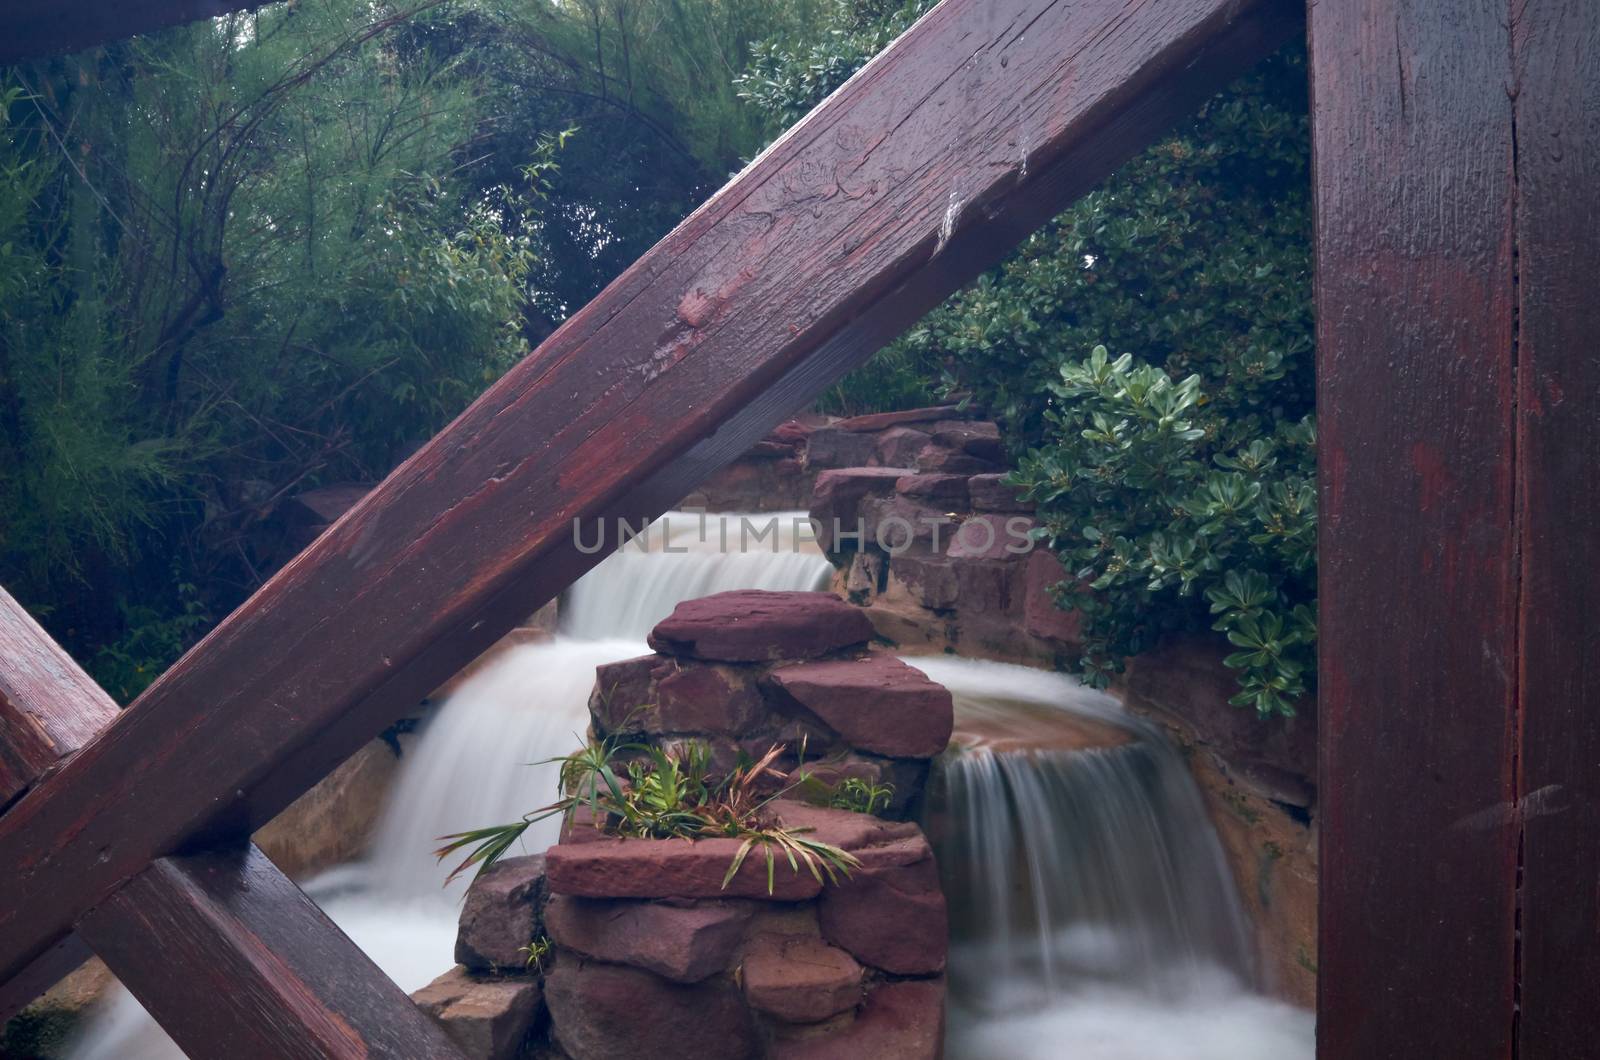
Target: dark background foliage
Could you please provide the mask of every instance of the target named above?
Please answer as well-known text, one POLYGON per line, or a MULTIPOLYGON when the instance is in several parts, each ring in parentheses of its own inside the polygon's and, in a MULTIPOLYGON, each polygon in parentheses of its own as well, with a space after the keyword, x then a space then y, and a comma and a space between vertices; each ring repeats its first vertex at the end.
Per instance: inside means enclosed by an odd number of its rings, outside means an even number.
MULTIPOLYGON (((720 185, 728 175, 908 27, 928 4, 862 0, 298 0, 0 72, 0 579, 119 697, 128 699, 263 580, 274 562, 261 531, 282 498, 318 485, 375 481, 720 185)), ((1265 712, 1290 710, 1313 674, 1314 520, 1307 162, 1303 60, 1291 51, 1228 91, 821 399, 823 409, 849 414, 965 397, 999 420, 1050 541, 1069 569, 1060 599, 1085 611, 1090 638, 1083 669, 1098 680, 1169 632, 1215 625, 1235 642, 1242 700, 1265 712)))

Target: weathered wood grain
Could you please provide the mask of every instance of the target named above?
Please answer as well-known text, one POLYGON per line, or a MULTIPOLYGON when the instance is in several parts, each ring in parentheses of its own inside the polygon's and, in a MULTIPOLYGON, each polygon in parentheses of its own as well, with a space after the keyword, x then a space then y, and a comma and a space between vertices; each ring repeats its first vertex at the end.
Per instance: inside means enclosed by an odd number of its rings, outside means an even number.
MULTIPOLYGON (((87 958, 90 944, 193 1056, 325 1057, 342 1056, 455 1056, 433 1024, 253 845, 229 850, 155 862, 79 922, 77 932, 64 937, 0 987, 0 1019, 7 1019, 87 958)), ((26 716, 48 719, 23 730, 48 734, 52 752, 75 746, 118 714, 110 698, 0 589, 0 694, 26 716)), ((0 742, 10 740, 9 725, 0 728, 0 742)))
POLYGON ((1585 0, 1512 4, 1517 155, 1519 497, 1521 518, 1521 740, 1518 804, 1522 851, 1519 1055, 1526 1060, 1592 1056, 1600 1045, 1600 822, 1600 573, 1596 545, 1600 538, 1600 233, 1600 10, 1585 0))
POLYGON ((268 0, 9 0, 0 7, 0 65, 26 59, 75 51, 133 35, 262 5, 268 0))
POLYGON ((323 1060, 460 1058, 461 1054, 440 1029, 253 845, 157 860, 79 922, 79 932, 189 1057, 275 1060, 323 1060))
POLYGON ((1320 512, 1320 869, 1318 1054, 1325 1060, 1444 1057, 1460 1060, 1508 1056, 1511 1049, 1516 829, 1513 823, 1516 656, 1516 537, 1513 524, 1513 156, 1507 7, 1504 0, 1473 0, 1441 10, 1400 0, 1339 0, 1310 5, 1318 316, 1320 512))
POLYGON ((118 705, 91 680, 5 589, 0 589, 0 810, 116 718, 118 705))
POLYGON ((0 817, 0 862, 11 866, 11 900, 0 912, 0 978, 22 966, 151 860, 196 837, 247 832, 596 561, 570 544, 575 517, 654 515, 958 286, 1216 88, 1277 45, 1300 23, 1296 5, 1268 0, 946 0, 625 273, 197 646, 91 745, 0 817))
POLYGON ((0 811, 66 756, 77 750, 119 713, 116 704, 93 682, 4 589, 0 587, 0 811))

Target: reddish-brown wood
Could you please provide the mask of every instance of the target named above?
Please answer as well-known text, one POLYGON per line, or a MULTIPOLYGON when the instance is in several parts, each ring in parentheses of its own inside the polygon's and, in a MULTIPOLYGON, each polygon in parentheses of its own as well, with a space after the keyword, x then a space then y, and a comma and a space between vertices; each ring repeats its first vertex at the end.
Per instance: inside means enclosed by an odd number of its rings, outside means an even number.
POLYGON ((149 31, 262 5, 268 0, 9 0, 0 7, 0 64, 47 55, 69 52, 149 31))
POLYGON ((4 589, 0 587, 0 810, 61 760, 78 749, 117 715, 117 705, 93 682, 4 589))
POLYGON ((0 862, 11 867, 11 899, 0 910, 0 978, 22 967, 151 860, 200 835, 240 834, 261 821, 596 561, 571 545, 574 518, 657 513, 1090 186, 1201 98, 1279 43, 1299 23, 1300 11, 1276 0, 947 0, 611 285, 185 657, 101 736, 0 818, 0 862))
POLYGON ((462 1056, 440 1029, 253 845, 157 860, 79 923, 79 932, 189 1056, 279 1060, 335 1060, 384 1057, 405 1060, 462 1056))
POLYGON ((1519 1055, 1527 1060, 1594 1055, 1600 1044, 1600 786, 1600 573, 1595 547, 1600 519, 1600 274, 1600 15, 1591 1, 1513 4, 1512 37, 1516 70, 1518 325, 1518 489, 1521 517, 1521 742, 1518 793, 1522 852, 1519 1055))
MULTIPOLYGON (((269 1057, 458 1056, 431 1022, 253 846, 155 862, 79 922, 76 929, 0 987, 0 1019, 8 1018, 88 957, 90 943, 190 1054, 269 1057)), ((0 690, 18 718, 45 718, 21 730, 49 734, 53 752, 78 743, 118 714, 114 704, 15 602, 0 589, 0 690)), ((11 738, 8 729, 0 728, 0 742, 11 738)))
POLYGON ((1513 155, 1507 6, 1503 0, 1455 4, 1449 12, 1397 0, 1343 0, 1310 5, 1316 211, 1321 505, 1319 691, 1321 865, 1318 1045, 1323 1060, 1436 1057, 1458 1060, 1509 1056, 1512 1035, 1516 830, 1512 818, 1516 673, 1516 539, 1513 523, 1513 155))

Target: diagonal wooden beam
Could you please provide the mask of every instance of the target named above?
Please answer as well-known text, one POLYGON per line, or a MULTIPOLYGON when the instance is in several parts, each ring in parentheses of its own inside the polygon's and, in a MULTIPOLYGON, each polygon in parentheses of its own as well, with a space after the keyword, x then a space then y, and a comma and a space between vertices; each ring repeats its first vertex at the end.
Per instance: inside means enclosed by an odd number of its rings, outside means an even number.
MULTIPOLYGON (((286 1057, 460 1057, 443 1033, 260 851, 246 841, 224 849, 157 860, 78 921, 76 934, 66 936, 0 988, 0 1017, 6 1018, 83 961, 92 947, 190 1055, 286 1057)), ((0 590, 0 761, 32 763, 37 777, 51 766, 41 748, 61 756, 117 714, 114 703, 4 590, 0 590)))
POLYGON ((158 860, 80 921, 77 930, 190 1057, 260 1057, 275 1060, 362 1060, 381 1057, 396 1060, 461 1060, 461 1053, 442 1031, 253 844, 158 860))
POLYGON ((119 712, 116 703, 95 684, 4 589, 0 587, 0 810, 110 724, 119 712))
POLYGON ((247 833, 599 559, 573 546, 575 518, 655 515, 990 263, 1217 88, 1277 46, 1301 23, 1300 7, 1282 0, 946 0, 587 305, 196 647, 89 746, 0 817, 0 864, 11 866, 10 900, 0 912, 0 979, 22 967, 151 861, 188 843, 247 833))
POLYGON ((263 5, 269 0, 8 0, 0 9, 0 64, 83 49, 133 35, 263 5))

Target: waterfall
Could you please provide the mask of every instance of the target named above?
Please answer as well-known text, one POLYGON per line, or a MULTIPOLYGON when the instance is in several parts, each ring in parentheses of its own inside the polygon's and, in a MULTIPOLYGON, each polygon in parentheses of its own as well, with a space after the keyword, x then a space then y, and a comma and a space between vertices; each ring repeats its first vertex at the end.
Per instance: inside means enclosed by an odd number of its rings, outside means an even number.
MULTIPOLYGON (((1255 993, 1246 923, 1198 792, 1180 758, 1157 731, 1129 717, 1116 701, 1059 675, 1014 666, 949 658, 907 659, 954 693, 961 750, 941 762, 929 800, 937 806, 928 825, 937 845, 952 914, 950 1057, 962 1060, 1289 1060, 1311 1056, 1311 1016, 1255 993), (1127 735, 1115 746, 1085 746, 1085 727, 1127 735)), ((587 574, 562 598, 559 634, 550 641, 509 648, 464 680, 434 712, 405 756, 367 859, 325 873, 305 886, 330 917, 406 990, 416 989, 450 966, 463 880, 444 888, 446 870, 430 856, 438 835, 515 819, 555 797, 555 768, 545 762, 582 742, 595 666, 646 652, 644 637, 680 601, 734 588, 817 589, 832 573, 799 513, 743 517, 672 513, 587 574)), ((168 1060, 182 1055, 131 997, 120 990, 74 1044, 77 1060, 168 1060)), ((538 825, 522 844, 531 854, 555 840, 555 822, 538 825)))
POLYGON ((953 692, 958 748, 941 760, 930 796, 930 822, 952 915, 950 1056, 1098 1060, 1277 1060, 1313 1055, 1311 1015, 1259 995, 1249 927, 1201 795, 1181 757, 1157 729, 1123 712, 1117 702, 1061 676, 997 663, 908 658, 953 692), (1122 729, 1124 741, 1111 746, 1075 746, 1074 724, 1122 729))
MULTIPOLYGON (((810 590, 825 588, 832 573, 801 512, 711 515, 675 511, 657 521, 571 587, 560 604, 559 634, 549 642, 512 646, 463 681, 436 710, 405 755, 366 860, 333 869, 304 884, 308 895, 405 990, 414 991, 451 966, 463 879, 444 887, 449 865, 440 866, 431 855, 439 835, 512 820, 556 798, 556 768, 546 760, 569 753, 583 742, 596 666, 645 653, 647 632, 684 600, 733 589, 810 590)), ((171 1060, 183 1054, 120 986, 72 1045, 74 1060, 171 1060)), ((523 841, 523 852, 537 853, 556 839, 557 821, 538 824, 523 841)))

